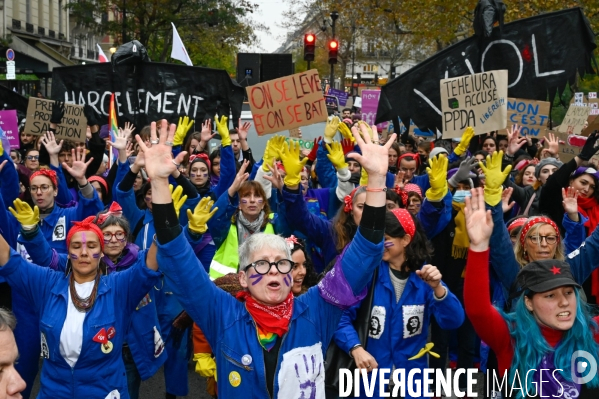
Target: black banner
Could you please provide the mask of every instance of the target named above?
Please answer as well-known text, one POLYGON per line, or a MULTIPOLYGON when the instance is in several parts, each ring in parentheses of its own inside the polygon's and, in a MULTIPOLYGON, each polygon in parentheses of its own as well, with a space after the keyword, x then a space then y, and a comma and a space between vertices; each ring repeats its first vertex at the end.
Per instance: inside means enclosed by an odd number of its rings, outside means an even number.
POLYGON ((383 87, 377 111, 376 123, 382 123, 399 117, 407 127, 411 118, 421 130, 429 129, 442 131, 442 117, 440 99, 440 79, 494 70, 508 69, 508 97, 546 101, 548 97, 553 100, 557 91, 562 91, 567 83, 574 84, 577 72, 581 75, 595 72, 591 64, 594 59, 592 53, 596 46, 593 32, 581 8, 573 8, 515 21, 504 25, 502 34, 496 26, 489 38, 473 36, 443 50, 412 68, 383 87))
POLYGON ((27 111, 28 103, 28 98, 4 86, 0 85, 0 107, 7 109, 14 109, 18 111, 24 117, 27 111))
POLYGON ((179 116, 188 116, 195 121, 195 126, 199 131, 201 122, 209 118, 214 119, 215 114, 228 116, 232 115, 233 125, 236 126, 241 113, 244 96, 244 89, 236 83, 232 81, 226 71, 206 68, 185 66, 172 64, 148 62, 135 65, 126 65, 114 67, 109 63, 53 68, 52 99, 59 100, 80 105, 91 104, 100 120, 107 120, 111 93, 114 91, 119 125, 123 125, 127 121, 132 122, 137 128, 137 132, 153 121, 164 119, 177 124, 179 116))

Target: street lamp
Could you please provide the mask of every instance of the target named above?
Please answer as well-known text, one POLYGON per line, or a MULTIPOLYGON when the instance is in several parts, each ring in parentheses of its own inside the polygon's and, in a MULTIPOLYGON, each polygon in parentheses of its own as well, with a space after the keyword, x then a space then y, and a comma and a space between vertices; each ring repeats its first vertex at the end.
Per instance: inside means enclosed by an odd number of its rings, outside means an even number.
POLYGON ((117 50, 117 48, 115 47, 110 47, 109 51, 110 51, 111 54, 114 54, 117 50))

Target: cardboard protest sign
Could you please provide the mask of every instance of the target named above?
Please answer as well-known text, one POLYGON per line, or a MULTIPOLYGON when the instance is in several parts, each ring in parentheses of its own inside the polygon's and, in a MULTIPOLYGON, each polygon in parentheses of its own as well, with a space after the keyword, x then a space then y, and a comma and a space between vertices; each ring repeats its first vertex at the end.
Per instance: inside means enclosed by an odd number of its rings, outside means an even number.
POLYGON ((569 83, 575 81, 577 74, 594 73, 592 64, 593 52, 596 47, 595 36, 581 8, 570 8, 561 11, 546 13, 504 24, 502 28, 496 26, 489 37, 472 36, 442 50, 395 78, 383 87, 376 120, 382 122, 398 117, 407 125, 411 118, 420 129, 442 131, 443 117, 439 83, 441 79, 501 69, 508 69, 508 96, 514 98, 524 98, 545 101, 548 97, 553 100, 557 91, 561 93, 569 83))
POLYGON ((301 133, 299 128, 289 129, 289 137, 294 138, 299 138, 301 137, 301 133))
POLYGON ((565 163, 568 162, 580 153, 580 151, 586 141, 586 137, 575 135, 570 135, 563 133, 546 129, 544 135, 549 133, 553 133, 559 141, 559 160, 565 163))
MULTIPOLYGON (((64 139, 79 142, 86 142, 87 120, 84 115, 83 106, 71 104, 65 104, 65 111, 61 123, 57 125, 55 136, 57 141, 64 139)), ((35 135, 44 135, 50 128, 50 120, 52 113, 52 106, 55 101, 30 96, 24 132, 35 135)))
MULTIPOLYGON (((376 116, 377 109, 381 93, 381 90, 364 90, 362 93, 362 104, 361 108, 362 120, 366 121, 370 125, 375 124, 376 116)), ((377 124, 377 128, 385 129, 388 125, 387 121, 377 124)))
POLYGON ((337 97, 340 106, 346 106, 348 98, 348 93, 344 92, 346 91, 338 90, 330 87, 327 93, 328 95, 337 97))
POLYGON ((460 137, 467 126, 473 127, 477 135, 487 133, 506 128, 507 118, 507 85, 508 75, 507 70, 499 70, 441 80, 440 84, 443 119, 443 139, 460 137))
POLYGON ((18 126, 17 111, 15 110, 5 110, 0 112, 0 127, 4 132, 10 144, 11 148, 18 149, 20 145, 18 126))
POLYGON ((587 121, 589 114, 591 108, 588 105, 584 106, 577 106, 575 102, 575 104, 571 104, 561 124, 557 130, 562 133, 573 134, 580 134, 584 125, 587 121))
POLYGON ((285 140, 288 144, 290 140, 291 140, 300 145, 300 149, 303 150, 311 150, 314 146, 314 142, 309 140, 305 140, 296 138, 286 138, 285 140))
POLYGON ((195 121, 195 126, 200 126, 203 121, 209 118, 213 120, 216 114, 230 116, 230 120, 236 127, 240 117, 244 96, 244 89, 232 80, 225 70, 152 62, 145 62, 137 65, 124 65, 114 66, 110 63, 91 64, 54 68, 52 73, 52 98, 68 103, 82 105, 89 104, 96 114, 98 120, 107 120, 111 95, 115 94, 118 121, 121 128, 127 121, 134 124, 138 130, 154 121, 165 119, 172 123, 177 123, 180 116, 188 116, 195 121))
MULTIPOLYGON (((513 98, 508 98, 507 109, 508 114, 507 119, 507 127, 516 124, 522 127, 521 134, 537 137, 541 132, 545 130, 549 119, 550 106, 550 102, 513 98)), ((503 135, 507 135, 507 129, 499 130, 498 134, 503 135)))
POLYGON ((269 134, 326 121, 328 116, 325 101, 322 93, 320 80, 316 68, 308 71, 260 83, 246 88, 248 98, 256 130, 259 136, 269 134))

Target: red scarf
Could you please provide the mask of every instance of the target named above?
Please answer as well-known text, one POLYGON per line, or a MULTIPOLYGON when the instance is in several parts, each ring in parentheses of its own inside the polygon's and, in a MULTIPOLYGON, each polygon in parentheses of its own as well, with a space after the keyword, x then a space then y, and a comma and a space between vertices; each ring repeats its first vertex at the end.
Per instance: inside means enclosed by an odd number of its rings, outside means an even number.
POLYGON ((287 298, 280 304, 273 306, 269 306, 258 303, 249 292, 244 290, 237 293, 236 297, 238 300, 246 302, 246 308, 256 323, 258 330, 258 338, 261 344, 266 350, 270 350, 274 344, 274 340, 272 340, 272 335, 275 334, 280 337, 284 335, 288 330, 293 310, 294 297, 291 291, 287 298))
MULTIPOLYGON (((594 197, 584 198, 578 197, 578 209, 581 214, 589 220, 584 224, 587 229, 587 236, 590 236, 595 229, 599 224, 599 205, 594 197)), ((597 297, 599 297, 599 268, 592 273, 592 294, 597 297)))

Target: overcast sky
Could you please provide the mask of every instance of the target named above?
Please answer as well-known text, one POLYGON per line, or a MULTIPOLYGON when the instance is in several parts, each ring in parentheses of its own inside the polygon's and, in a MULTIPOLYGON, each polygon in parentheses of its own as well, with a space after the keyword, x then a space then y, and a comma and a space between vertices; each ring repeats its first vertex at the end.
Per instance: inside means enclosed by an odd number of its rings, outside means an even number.
POLYGON ((254 52, 263 52, 270 53, 275 51, 284 41, 286 30, 275 25, 282 22, 284 12, 289 6, 282 0, 253 0, 253 3, 259 4, 259 11, 253 15, 253 19, 270 27, 270 33, 266 34, 262 32, 258 32, 261 44, 261 48, 254 46, 250 47, 247 51, 254 52))

